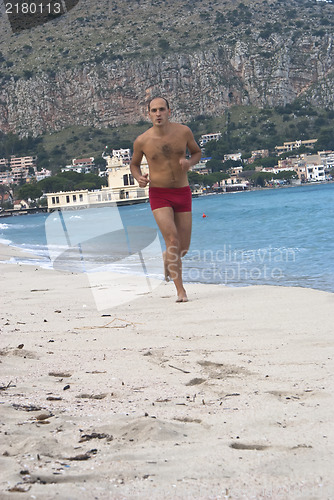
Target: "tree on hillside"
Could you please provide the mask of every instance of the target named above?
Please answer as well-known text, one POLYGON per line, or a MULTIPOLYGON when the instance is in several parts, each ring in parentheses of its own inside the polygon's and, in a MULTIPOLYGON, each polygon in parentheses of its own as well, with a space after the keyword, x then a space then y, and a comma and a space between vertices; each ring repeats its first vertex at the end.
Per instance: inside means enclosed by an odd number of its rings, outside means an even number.
POLYGON ((262 172, 257 172, 251 176, 251 180, 252 180, 255 186, 265 187, 266 181, 270 180, 273 176, 273 174, 272 173, 262 172))
POLYGON ((271 168, 276 166, 278 162, 278 161, 277 157, 267 157, 263 158, 256 158, 252 165, 255 167, 256 166, 260 166, 267 167, 271 168))
POLYGON ((19 198, 27 200, 31 200, 36 202, 43 194, 43 193, 40 187, 35 183, 33 184, 25 184, 18 189, 18 194, 19 198))
POLYGON ((37 166, 38 170, 44 169, 42 168, 49 169, 50 167, 50 157, 48 153, 45 149, 43 145, 39 145, 37 148, 36 152, 37 156, 37 166))
POLYGON ((25 155, 34 155, 38 146, 42 140, 42 137, 34 138, 28 135, 27 137, 21 138, 17 135, 11 132, 7 134, 0 133, 0 157, 4 157, 8 158, 12 155, 16 156, 25 155))
POLYGON ((94 163, 96 167, 97 168, 103 171, 104 170, 106 169, 107 163, 105 159, 101 156, 98 156, 98 157, 94 159, 94 163))
POLYGON ((230 169, 234 169, 232 168, 238 167, 242 165, 242 161, 240 160, 234 160, 230 159, 222 163, 221 169, 225 171, 229 170, 230 169))
POLYGON ((213 172, 217 172, 221 170, 222 170, 222 165, 223 165, 221 160, 215 159, 214 158, 208 161, 207 161, 206 165, 208 169, 209 169, 213 172))
POLYGON ((105 185, 107 181, 106 178, 102 178, 97 175, 93 174, 86 174, 69 171, 67 172, 63 172, 54 176, 46 178, 38 182, 37 185, 42 189, 44 193, 56 192, 61 191, 70 191, 82 189, 100 189, 102 185, 105 185))
POLYGON ((190 186, 193 186, 197 184, 200 185, 202 184, 202 175, 196 172, 190 171, 188 173, 188 178, 190 186))
POLYGON ((42 189, 43 193, 49 193, 63 191, 68 191, 72 189, 68 187, 68 182, 66 187, 66 180, 60 178, 56 176, 51 176, 53 177, 48 177, 42 180, 37 183, 40 188, 42 189))
POLYGON ((229 178, 229 175, 223 172, 216 172, 209 174, 201 176, 203 177, 203 182, 201 183, 205 186, 209 186, 211 187, 216 183, 221 181, 221 180, 229 178))
POLYGON ((5 195, 10 192, 10 190, 9 186, 0 184, 0 206, 3 206, 4 200, 5 195))
POLYGON ((334 135, 333 128, 329 128, 321 131, 318 138, 318 142, 316 144, 316 148, 319 150, 323 149, 324 150, 334 150, 334 135))
POLYGON ((297 173, 296 172, 291 170, 286 170, 288 171, 281 171, 274 175, 274 179, 290 180, 298 177, 297 173))
POLYGON ((74 191, 75 190, 87 190, 91 191, 97 188, 94 182, 90 182, 89 180, 84 180, 75 185, 74 191))
POLYGON ((206 144, 205 145, 205 155, 208 157, 212 157, 212 159, 216 159, 220 160, 223 159, 224 155, 229 153, 231 151, 229 147, 229 145, 225 138, 223 138, 215 142, 214 140, 210 141, 206 144))
POLYGON ((105 177, 99 177, 99 176, 95 174, 90 173, 88 174, 84 174, 84 177, 82 182, 89 182, 93 184, 94 185, 93 189, 99 189, 103 186, 107 184, 107 178, 105 177))

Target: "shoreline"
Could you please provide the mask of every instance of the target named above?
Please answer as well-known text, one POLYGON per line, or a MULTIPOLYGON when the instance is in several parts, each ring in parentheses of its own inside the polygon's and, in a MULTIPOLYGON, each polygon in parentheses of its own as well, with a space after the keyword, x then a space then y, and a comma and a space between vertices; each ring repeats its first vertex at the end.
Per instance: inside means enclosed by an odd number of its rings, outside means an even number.
MULTIPOLYGON (((296 184, 279 185, 270 187, 255 187, 248 189, 240 191, 224 191, 214 192, 214 191, 206 193, 196 194, 192 197, 196 198, 200 198, 205 196, 223 194, 232 194, 248 192, 273 190, 289 188, 293 188, 309 186, 321 185, 325 185, 334 183, 334 180, 327 181, 319 181, 296 184)), ((4 209, 2 212, 0 209, 0 220, 3 219, 14 216, 19 216, 36 214, 43 213, 52 213, 52 211, 48 212, 48 209, 45 207, 41 207, 37 208, 32 208, 19 210, 9 209, 11 213, 6 214, 4 209)), ((126 203, 122 204, 121 203, 117 206, 122 206, 127 204, 126 203)), ((134 203, 129 203, 127 205, 131 205, 134 203)), ((99 205, 93 208, 101 207, 99 205)))
POLYGON ((268 187, 251 187, 253 188, 237 191, 227 191, 213 192, 205 193, 198 195, 198 197, 210 195, 223 194, 235 194, 248 192, 261 191, 274 191, 279 189, 296 188, 310 186, 333 184, 334 180, 330 180, 326 181, 322 181, 308 182, 297 184, 292 184, 280 185, 268 187))
MULTIPOLYGON (((299 288, 334 294, 334 290, 324 285, 312 286, 308 286, 297 283, 280 283, 278 279, 273 283, 274 277, 270 281, 270 276, 266 278, 267 269, 264 265, 264 276, 259 278, 258 282, 250 279, 242 281, 228 281, 227 279, 214 282, 193 280, 188 282, 185 276, 184 283, 186 288, 195 285, 228 287, 232 289, 237 288, 245 288, 257 286, 287 288, 299 288)), ((50 272, 58 272, 46 258, 33 252, 27 251, 11 243, 5 243, 0 241, 0 264, 7 265, 34 266, 50 272)), ((132 272, 122 272, 103 270, 103 273, 114 275, 124 283, 127 279, 132 283, 132 287, 136 287, 136 280, 141 280, 142 282, 139 286, 148 292, 153 285, 154 288, 164 282, 164 277, 162 271, 159 277, 146 274, 144 278, 139 275, 132 272), (148 280, 148 288, 146 283, 148 280)), ((94 281, 93 275, 97 273, 85 272, 79 272, 75 270, 65 270, 65 272, 87 276, 90 282, 94 281)), ((105 281, 99 280, 101 285, 107 286, 108 282, 108 276, 105 281)), ((96 274, 100 275, 101 271, 96 274)))
MULTIPOLYGON (((176 304, 173 284, 160 282, 152 292, 138 294, 130 301, 100 311, 96 308, 92 287, 85 275, 0 262, 1 287, 0 404, 2 419, 0 450, 0 493, 3 500, 20 498, 88 500, 94 497, 100 500, 150 498, 154 500, 181 499, 208 500, 214 498, 330 498, 334 490, 332 473, 334 434, 331 415, 334 399, 333 360, 333 294, 310 289, 260 286, 234 288, 205 284, 187 285, 189 303, 176 304)), ((122 282, 115 276, 116 295, 129 287, 128 281, 122 282)), ((18 255, 12 248, 0 249, 0 258, 18 255)))

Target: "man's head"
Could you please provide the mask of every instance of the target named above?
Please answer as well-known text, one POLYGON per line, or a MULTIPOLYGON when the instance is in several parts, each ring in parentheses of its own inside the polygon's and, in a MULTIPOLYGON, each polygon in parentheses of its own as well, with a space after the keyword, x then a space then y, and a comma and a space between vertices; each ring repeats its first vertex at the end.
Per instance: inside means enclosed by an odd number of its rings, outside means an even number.
POLYGON ((162 97, 156 97, 151 100, 148 105, 149 116, 154 126, 160 127, 168 122, 170 114, 170 110, 168 101, 162 97))
POLYGON ((164 100, 166 105, 167 109, 170 109, 169 103, 167 99, 163 97, 159 96, 152 98, 148 103, 148 110, 150 113, 151 103, 157 99, 161 99, 164 100))

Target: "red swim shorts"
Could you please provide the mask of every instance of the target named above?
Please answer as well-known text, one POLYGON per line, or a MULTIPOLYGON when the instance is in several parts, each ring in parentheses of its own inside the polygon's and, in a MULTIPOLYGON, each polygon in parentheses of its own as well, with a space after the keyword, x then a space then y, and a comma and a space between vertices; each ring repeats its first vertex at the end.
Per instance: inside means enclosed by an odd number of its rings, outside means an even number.
POLYGON ((189 186, 178 188, 172 188, 150 187, 149 190, 149 198, 152 211, 161 208, 165 207, 169 207, 173 208, 174 212, 190 212, 192 204, 192 197, 191 190, 189 186))

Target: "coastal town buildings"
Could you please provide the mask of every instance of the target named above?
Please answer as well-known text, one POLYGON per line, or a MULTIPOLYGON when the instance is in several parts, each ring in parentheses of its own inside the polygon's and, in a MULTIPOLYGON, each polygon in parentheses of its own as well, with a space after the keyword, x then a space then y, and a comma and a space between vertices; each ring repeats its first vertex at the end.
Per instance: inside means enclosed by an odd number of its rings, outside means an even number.
POLYGON ((201 158, 201 160, 195 165, 191 168, 191 171, 199 173, 204 175, 207 174, 211 173, 211 169, 208 168, 207 163, 211 158, 201 158))
POLYGON ((10 186, 8 185, 14 184, 14 178, 11 171, 7 170, 0 172, 0 185, 5 185, 10 186))
POLYGON ((37 170, 37 156, 27 156, 21 157, 11 156, 9 160, 5 158, 0 159, 0 184, 6 185, 15 184, 28 183, 35 179, 37 170))
POLYGON ((318 154, 316 155, 301 155, 296 164, 296 171, 300 180, 303 182, 320 182, 326 180, 326 167, 323 158, 318 154))
POLYGON ((243 167, 241 166, 236 166, 238 167, 234 167, 228 170, 228 172, 232 178, 234 178, 238 177, 243 170, 243 167))
POLYGON ((222 136, 221 132, 216 132, 218 133, 205 134, 201 135, 199 142, 200 147, 202 148, 210 141, 218 141, 221 137, 222 136))
POLYGON ((223 179, 219 184, 219 188, 220 186, 224 192, 240 191, 244 191, 248 189, 249 189, 250 185, 249 181, 242 180, 237 177, 231 176, 231 177, 227 179, 223 179))
MULTIPOLYGON (((90 191, 86 189, 80 190, 51 193, 46 193, 47 201, 48 211, 63 209, 73 210, 83 208, 88 208, 106 206, 140 203, 148 201, 148 187, 144 188, 140 188, 131 173, 129 164, 124 164, 122 157, 110 156, 105 156, 107 162, 108 182, 108 186, 103 187, 99 190, 90 191)), ((144 156, 141 165, 141 169, 144 174, 148 173, 148 164, 144 156)))
POLYGON ((332 151, 319 151, 318 154, 321 158, 326 169, 327 170, 334 169, 334 152, 332 151))
POLYGON ((35 178, 37 170, 36 164, 37 160, 37 156, 32 156, 18 157, 12 156, 10 159, 10 165, 11 172, 13 176, 13 184, 19 184, 22 182, 30 182, 32 178, 35 178))
POLYGON ((9 160, 6 158, 0 158, 0 168, 3 169, 1 168, 7 169, 9 166, 9 160))
POLYGON ((39 182, 39 181, 51 176, 52 174, 52 172, 50 170, 43 168, 39 171, 37 171, 36 176, 36 181, 39 182))
POLYGON ((319 154, 313 155, 308 155, 304 154, 293 157, 290 157, 283 160, 278 160, 277 166, 271 167, 264 167, 257 169, 259 171, 276 174, 289 171, 294 171, 297 175, 300 182, 321 182, 326 180, 326 172, 327 168, 326 162, 327 156, 323 156, 319 154))
POLYGON ((27 156, 21 157, 11 156, 10 158, 10 162, 9 164, 10 168, 18 168, 27 169, 32 168, 33 170, 36 168, 37 156, 27 156))
POLYGON ((91 172, 94 168, 95 166, 94 161, 94 157, 88 157, 90 158, 73 159, 72 162, 73 165, 79 167, 83 167, 87 173, 91 172))
POLYGON ((256 159, 260 158, 264 158, 269 157, 269 150, 267 149, 260 149, 262 150, 257 150, 251 151, 251 156, 247 161, 248 164, 252 164, 256 159))
POLYGON ((307 148, 314 148, 315 145, 318 139, 309 139, 311 140, 307 140, 301 141, 303 140, 298 140, 290 142, 285 142, 284 141, 283 146, 275 146, 275 150, 277 154, 280 154, 292 151, 298 149, 302 146, 303 146, 307 148))
POLYGON ((315 182, 324 181, 325 179, 325 168, 323 165, 309 164, 306 167, 306 180, 311 182, 315 182))
POLYGON ((72 159, 72 165, 68 165, 62 168, 61 167, 61 172, 65 172, 72 171, 79 173, 85 173, 83 174, 91 173, 95 166, 94 161, 94 157, 90 157, 88 158, 76 159, 72 159))
POLYGON ((122 148, 117 150, 115 149, 112 150, 112 154, 111 157, 117 158, 119 159, 120 157, 123 161, 123 164, 130 163, 131 159, 131 153, 130 149, 124 149, 122 148))
MULTIPOLYGON (((304 141, 299 140, 291 142, 285 142, 283 146, 275 146, 276 153, 289 152, 293 154, 283 159, 277 158, 277 164, 272 167, 272 158, 269 166, 265 166, 265 162, 255 167, 255 172, 271 173, 273 176, 271 180, 264 180, 270 185, 287 182, 274 177, 284 172, 293 174, 289 181, 295 184, 306 182, 321 182, 332 179, 329 171, 334 168, 334 151, 320 151, 316 154, 304 153, 298 155, 296 150, 302 146, 313 148, 317 142, 317 138, 304 141)), ((245 164, 251 164, 258 158, 267 158, 271 155, 268 149, 257 150, 251 151, 251 157, 246 160, 242 160, 242 152, 225 154, 222 160, 222 163, 229 160, 238 161, 241 163, 239 167, 235 167, 228 170, 229 178, 223 180, 214 187, 225 190, 243 190, 249 188, 251 180, 250 177, 254 174, 254 170, 247 172, 244 170, 245 164)), ((206 164, 211 158, 202 158, 199 164, 193 167, 192 171, 202 174, 206 174, 211 173, 206 164)), ((218 140, 217 134, 208 134, 203 137, 213 140, 218 140)))
MULTIPOLYGON (((334 151, 320 151, 316 154, 307 153, 297 154, 296 149, 302 146, 313 148, 318 139, 312 139, 307 141, 285 142, 283 146, 276 146, 275 151, 292 152, 283 159, 277 158, 277 164, 273 166, 273 155, 267 149, 253 150, 248 160, 242 159, 242 152, 224 154, 221 163, 231 160, 240 162, 240 166, 226 170, 230 177, 223 180, 213 187, 219 190, 227 191, 248 189, 253 183, 252 177, 255 172, 272 173, 271 181, 265 175, 264 182, 270 185, 280 181, 279 173, 296 172, 291 182, 295 183, 312 182, 321 182, 332 179, 330 170, 334 170, 334 151), (264 161, 253 169, 245 170, 247 163, 251 164, 258 158, 267 158, 271 156, 267 167, 264 161)), ((98 175, 106 176, 108 185, 98 190, 90 191, 86 189, 64 192, 50 193, 46 195, 49 211, 61 208, 73 209, 94 206, 102 206, 110 204, 128 204, 148 201, 148 188, 140 189, 130 172, 131 150, 122 148, 109 151, 107 147, 101 156, 107 161, 106 171, 102 168, 98 175)), ((37 156, 26 156, 18 157, 13 155, 9 158, 0 158, 0 185, 10 186, 15 197, 13 186, 41 180, 52 175, 51 171, 44 168, 37 172, 37 156)), ((64 167, 62 171, 73 171, 81 173, 90 173, 95 167, 93 156, 82 158, 74 158, 71 165, 64 167)), ((201 161, 190 170, 203 175, 213 173, 208 165, 209 158, 203 155, 201 161)), ((221 139, 221 132, 211 134, 205 134, 201 136, 201 144, 221 139)), ((141 166, 144 173, 149 173, 145 157, 141 166)), ((202 182, 195 186, 202 186, 202 182)))
POLYGON ((241 161, 242 157, 242 153, 240 152, 236 153, 232 153, 224 155, 224 162, 229 160, 236 161, 241 161))
POLYGON ((18 210, 27 209, 29 208, 29 203, 25 200, 15 200, 15 201, 13 205, 14 210, 18 210))
POLYGON ((8 163, 8 170, 0 171, 0 185, 6 185, 8 186, 13 184, 16 185, 24 183, 29 183, 35 181, 37 182, 43 179, 52 175, 52 172, 49 170, 44 168, 40 171, 37 171, 37 168, 33 168, 33 171, 29 170, 26 166, 16 166, 13 168, 11 170, 8 163))
POLYGON ((260 158, 264 158, 269 156, 269 150, 267 149, 263 149, 259 150, 255 150, 251 151, 251 158, 253 159, 260 158))

